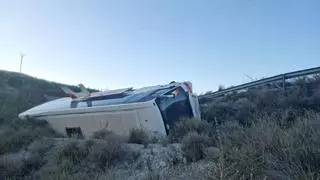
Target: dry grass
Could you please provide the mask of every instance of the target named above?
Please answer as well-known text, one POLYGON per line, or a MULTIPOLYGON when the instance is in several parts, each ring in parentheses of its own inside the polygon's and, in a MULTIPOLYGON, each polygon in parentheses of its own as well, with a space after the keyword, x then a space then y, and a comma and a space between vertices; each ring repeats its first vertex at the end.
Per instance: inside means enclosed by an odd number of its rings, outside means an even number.
POLYGON ((201 159, 204 158, 205 154, 205 149, 208 145, 209 144, 209 140, 208 136, 204 135, 201 135, 196 132, 189 132, 182 140, 182 149, 184 153, 184 154, 188 161, 196 161, 201 159))
POLYGON ((115 163, 120 159, 120 155, 122 154, 124 150, 123 151, 121 144, 123 143, 120 141, 108 141, 104 142, 98 142, 94 143, 88 148, 89 150, 89 154, 88 156, 90 161, 97 165, 99 168, 103 169, 106 167, 108 167, 115 163))
POLYGON ((318 116, 300 118, 290 127, 283 127, 277 122, 267 117, 260 119, 250 127, 243 127, 233 123, 227 124, 221 127, 220 145, 219 143, 220 152, 218 160, 216 163, 216 176, 220 179, 262 179, 266 177, 270 179, 315 179, 319 178, 320 160, 320 141, 319 143, 320 133, 319 128, 310 125, 309 121, 313 121, 318 116))
POLYGON ((28 150, 29 154, 27 155, 11 154, 3 155, 0 159, 0 175, 2 175, 5 177, 9 177, 15 179, 20 179, 20 178, 29 176, 30 173, 37 170, 43 166, 45 162, 44 158, 45 154, 52 146, 52 141, 51 141, 47 139, 40 139, 42 140, 37 140, 33 143, 30 146, 28 150))
POLYGON ((26 148, 30 143, 37 139, 45 137, 52 137, 61 136, 56 133, 53 130, 46 121, 37 120, 33 120, 32 119, 23 121, 19 120, 13 120, 6 124, 0 126, 0 154, 2 154, 12 152, 16 152, 22 148, 26 148))
POLYGON ((170 138, 172 142, 180 142, 184 136, 185 136, 190 132, 195 132, 199 134, 203 134, 208 135, 212 133, 214 129, 213 128, 211 124, 205 121, 204 121, 197 119, 184 118, 179 121, 179 122, 175 124, 172 130, 170 130, 170 133, 169 138, 170 138))
POLYGON ((58 155, 57 158, 60 163, 65 160, 72 162, 75 164, 79 163, 88 155, 88 151, 87 148, 82 145, 77 141, 71 141, 60 149, 57 154, 58 155))
POLYGON ((113 133, 112 131, 106 129, 102 129, 102 130, 97 131, 93 133, 92 138, 97 139, 105 139, 113 133))
POLYGON ((128 142, 131 143, 142 144, 146 145, 150 142, 150 138, 148 134, 145 130, 141 129, 132 129, 130 132, 129 138, 128 142))

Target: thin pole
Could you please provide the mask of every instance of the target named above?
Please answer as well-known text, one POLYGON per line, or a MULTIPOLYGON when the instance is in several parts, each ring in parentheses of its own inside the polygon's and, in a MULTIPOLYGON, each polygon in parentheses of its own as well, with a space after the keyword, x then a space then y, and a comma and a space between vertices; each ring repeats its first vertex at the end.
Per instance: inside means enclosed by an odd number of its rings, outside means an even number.
POLYGON ((23 59, 25 55, 23 54, 19 55, 21 56, 20 63, 20 71, 19 71, 21 74, 22 68, 23 59))

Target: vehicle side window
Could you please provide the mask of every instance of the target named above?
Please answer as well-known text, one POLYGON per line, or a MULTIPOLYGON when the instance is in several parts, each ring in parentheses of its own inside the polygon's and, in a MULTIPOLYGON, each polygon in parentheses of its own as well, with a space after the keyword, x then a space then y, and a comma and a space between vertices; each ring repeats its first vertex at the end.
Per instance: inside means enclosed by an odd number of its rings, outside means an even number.
POLYGON ((71 108, 77 108, 88 107, 92 107, 92 101, 72 101, 71 104, 71 108))
POLYGON ((83 101, 81 103, 80 101, 77 105, 77 108, 88 107, 88 106, 87 102, 83 101))

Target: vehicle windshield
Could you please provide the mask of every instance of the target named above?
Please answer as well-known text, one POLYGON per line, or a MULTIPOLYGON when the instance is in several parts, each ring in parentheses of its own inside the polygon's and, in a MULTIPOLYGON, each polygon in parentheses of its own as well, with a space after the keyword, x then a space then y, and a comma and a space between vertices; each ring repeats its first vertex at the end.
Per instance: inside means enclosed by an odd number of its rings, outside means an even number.
POLYGON ((189 94, 180 87, 177 88, 172 90, 166 93, 165 96, 161 96, 157 97, 156 102, 161 112, 165 125, 167 133, 172 125, 178 121, 180 119, 184 117, 191 117, 192 115, 192 111, 191 106, 189 102, 188 95, 189 94))

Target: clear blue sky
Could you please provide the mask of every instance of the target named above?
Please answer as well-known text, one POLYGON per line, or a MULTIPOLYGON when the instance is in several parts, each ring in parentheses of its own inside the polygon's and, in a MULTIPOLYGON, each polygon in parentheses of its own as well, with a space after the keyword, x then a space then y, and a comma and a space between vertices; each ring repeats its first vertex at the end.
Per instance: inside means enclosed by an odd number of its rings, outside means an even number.
POLYGON ((26 54, 23 66, 23 73, 53 81, 71 84, 81 83, 94 88, 107 88, 111 89, 131 86, 138 87, 149 85, 167 83, 173 80, 179 81, 186 80, 192 81, 196 92, 200 93, 209 90, 216 90, 219 84, 227 86, 240 84, 250 81, 247 75, 253 78, 260 78, 290 71, 320 66, 320 0, 209 0, 205 1, 171 0, 116 0, 112 1, 104 0, 99 1, 95 0, 0 0, 0 69, 19 71, 19 51, 26 54))

